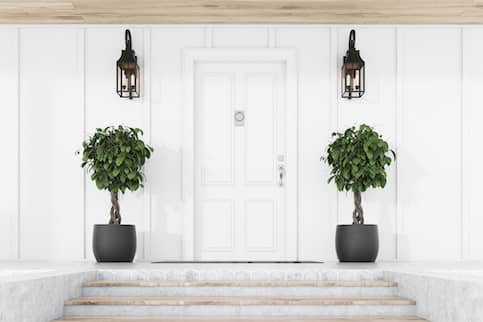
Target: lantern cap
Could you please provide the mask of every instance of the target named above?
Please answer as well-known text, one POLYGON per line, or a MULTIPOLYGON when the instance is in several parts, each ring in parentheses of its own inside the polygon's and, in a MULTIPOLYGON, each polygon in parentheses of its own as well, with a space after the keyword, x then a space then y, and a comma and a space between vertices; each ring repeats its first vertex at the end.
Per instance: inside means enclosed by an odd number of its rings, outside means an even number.
POLYGON ((121 67, 132 64, 137 64, 137 56, 136 56, 134 51, 132 50, 122 50, 121 56, 120 57, 117 62, 117 65, 121 67))
POLYGON ((361 57, 359 52, 360 51, 355 49, 355 30, 351 30, 350 32, 349 41, 349 47, 346 53, 346 56, 343 57, 343 62, 345 67, 351 69, 359 69, 365 65, 364 61, 361 57))
POLYGON ((132 39, 130 31, 126 28, 125 35, 125 48, 126 49, 122 50, 121 55, 117 62, 117 64, 120 68, 127 67, 131 67, 133 63, 134 64, 137 65, 137 55, 136 57, 135 52, 132 48, 132 39))

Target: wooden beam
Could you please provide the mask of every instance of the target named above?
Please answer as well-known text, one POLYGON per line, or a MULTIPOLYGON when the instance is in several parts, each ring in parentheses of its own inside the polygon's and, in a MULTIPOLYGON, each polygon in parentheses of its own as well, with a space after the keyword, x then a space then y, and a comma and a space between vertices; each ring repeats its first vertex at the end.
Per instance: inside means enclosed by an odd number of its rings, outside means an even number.
POLYGON ((0 23, 88 23, 97 24, 120 23, 156 24, 171 23, 306 23, 337 24, 483 24, 483 0, 314 0, 287 1, 281 0, 130 0, 0 0, 0 23))

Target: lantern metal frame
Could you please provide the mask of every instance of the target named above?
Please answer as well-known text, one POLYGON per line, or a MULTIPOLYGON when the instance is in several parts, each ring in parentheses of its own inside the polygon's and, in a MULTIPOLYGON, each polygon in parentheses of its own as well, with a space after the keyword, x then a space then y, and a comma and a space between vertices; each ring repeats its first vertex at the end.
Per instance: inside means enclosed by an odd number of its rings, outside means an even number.
POLYGON ((346 54, 343 58, 343 62, 341 70, 341 94, 342 98, 352 99, 353 98, 359 98, 363 96, 365 92, 365 62, 361 57, 359 51, 355 49, 355 45, 356 35, 355 30, 351 30, 349 36, 349 47, 346 54))
POLYGON ((122 98, 127 98, 131 99, 140 97, 140 68, 137 62, 137 57, 134 50, 132 48, 132 37, 129 29, 125 29, 125 49, 121 51, 121 56, 116 63, 116 93, 122 98))

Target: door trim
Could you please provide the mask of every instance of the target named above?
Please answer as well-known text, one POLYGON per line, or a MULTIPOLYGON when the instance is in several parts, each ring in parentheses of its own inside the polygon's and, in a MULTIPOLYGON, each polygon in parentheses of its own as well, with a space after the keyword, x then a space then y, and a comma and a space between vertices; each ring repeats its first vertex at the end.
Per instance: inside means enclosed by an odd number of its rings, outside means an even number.
POLYGON ((298 260, 299 249, 298 230, 298 103, 297 92, 298 80, 296 62, 296 50, 291 49, 187 49, 183 51, 182 73, 183 77, 182 142, 181 152, 182 160, 183 243, 182 241, 183 260, 194 260, 195 254, 195 221, 194 198, 194 181, 195 153, 194 148, 195 136, 194 129, 195 115, 194 111, 195 105, 195 64, 201 62, 210 62, 215 63, 224 62, 267 62, 284 63, 286 79, 285 85, 286 105, 286 120, 287 168, 286 189, 287 196, 286 203, 286 234, 289 241, 286 246, 287 257, 298 260))

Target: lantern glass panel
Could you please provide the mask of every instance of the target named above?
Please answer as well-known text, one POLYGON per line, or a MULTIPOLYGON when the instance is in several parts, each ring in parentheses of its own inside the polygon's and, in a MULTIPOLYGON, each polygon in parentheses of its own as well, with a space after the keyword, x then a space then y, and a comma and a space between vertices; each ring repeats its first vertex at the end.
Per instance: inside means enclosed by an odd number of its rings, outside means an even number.
POLYGON ((120 97, 129 98, 139 98, 140 96, 139 68, 137 65, 134 69, 130 69, 124 70, 118 64, 117 69, 117 91, 120 97))
POLYGON ((365 67, 361 65, 360 69, 350 69, 343 68, 342 73, 342 97, 351 99, 352 98, 359 98, 363 96, 365 92, 365 67))

